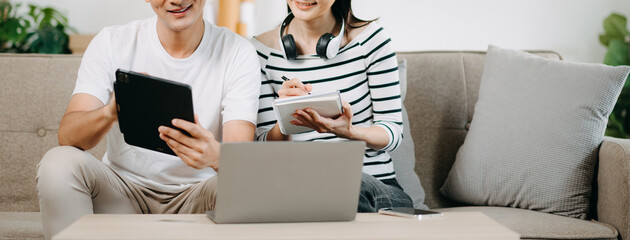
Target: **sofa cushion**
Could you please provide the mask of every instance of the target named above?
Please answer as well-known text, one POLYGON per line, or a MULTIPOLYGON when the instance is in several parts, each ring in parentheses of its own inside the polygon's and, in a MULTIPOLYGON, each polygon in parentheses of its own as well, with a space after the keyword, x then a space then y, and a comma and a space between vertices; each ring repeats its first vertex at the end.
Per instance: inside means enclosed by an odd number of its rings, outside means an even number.
POLYGON ((588 220, 582 220, 528 210, 502 207, 456 207, 454 208, 436 209, 436 211, 445 212, 457 212, 478 211, 482 212, 491 218, 508 228, 519 233, 522 239, 617 239, 618 232, 611 226, 600 222, 588 220))
MULTIPOLYGON (((415 159, 414 146, 414 142, 411 133, 410 133, 409 120, 404 104, 402 109, 403 121, 403 139, 399 147, 390 153, 394 163, 394 169, 396 173, 396 178, 399 183, 405 192, 409 195, 413 202, 415 208, 428 209, 424 204, 425 194, 419 179, 414 170, 415 159)), ((399 63, 398 67, 401 91, 401 99, 404 100, 406 91, 407 66, 405 59, 399 63)))
POLYGON ((630 68, 605 66, 600 64, 581 64, 546 59, 527 53, 490 46, 487 55, 477 103, 469 132, 461 148, 441 192, 454 200, 476 205, 505 206, 524 208, 584 219, 588 213, 592 179, 599 146, 602 141, 607 120, 630 68))
POLYGON ((41 214, 38 212, 0 212, 0 239, 44 239, 43 230, 41 219, 41 214))

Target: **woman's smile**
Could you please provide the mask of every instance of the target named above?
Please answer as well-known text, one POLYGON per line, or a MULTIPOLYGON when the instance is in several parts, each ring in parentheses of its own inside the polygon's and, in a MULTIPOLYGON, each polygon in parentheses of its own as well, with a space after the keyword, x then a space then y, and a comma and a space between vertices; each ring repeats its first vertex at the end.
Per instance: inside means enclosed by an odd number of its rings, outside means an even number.
POLYGON ((295 1, 295 5, 300 9, 302 10, 306 10, 311 8, 318 4, 316 3, 318 2, 309 2, 295 1))

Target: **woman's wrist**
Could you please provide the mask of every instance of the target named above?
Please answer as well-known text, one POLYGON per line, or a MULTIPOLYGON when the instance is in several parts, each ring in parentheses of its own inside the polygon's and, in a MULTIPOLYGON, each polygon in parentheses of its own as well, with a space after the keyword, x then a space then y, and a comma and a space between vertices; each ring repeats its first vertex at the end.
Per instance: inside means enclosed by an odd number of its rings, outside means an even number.
POLYGON ((276 123, 267 133, 265 137, 264 141, 286 141, 290 140, 290 136, 288 135, 284 135, 280 130, 280 128, 277 122, 276 123))
POLYGON ((363 128, 359 127, 357 127, 351 124, 348 128, 348 133, 346 137, 344 137, 350 140, 366 141, 368 139, 365 139, 365 135, 363 132, 363 128))

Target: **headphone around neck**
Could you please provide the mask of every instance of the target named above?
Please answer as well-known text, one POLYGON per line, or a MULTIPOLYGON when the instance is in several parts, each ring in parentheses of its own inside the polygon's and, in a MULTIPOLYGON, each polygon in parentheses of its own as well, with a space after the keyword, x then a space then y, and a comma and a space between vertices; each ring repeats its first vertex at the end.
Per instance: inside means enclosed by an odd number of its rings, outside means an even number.
MULTIPOLYGON (((336 36, 330 33, 326 33, 321 36, 318 41, 316 47, 316 52, 319 57, 323 59, 331 59, 337 55, 343 38, 345 26, 345 22, 342 18, 342 25, 339 34, 336 36)), ((284 30, 294 17, 293 13, 289 13, 289 14, 284 20, 281 26, 280 31, 280 36, 279 40, 285 56, 288 60, 292 60, 296 59, 298 55, 298 50, 294 38, 291 34, 284 35, 284 30)))

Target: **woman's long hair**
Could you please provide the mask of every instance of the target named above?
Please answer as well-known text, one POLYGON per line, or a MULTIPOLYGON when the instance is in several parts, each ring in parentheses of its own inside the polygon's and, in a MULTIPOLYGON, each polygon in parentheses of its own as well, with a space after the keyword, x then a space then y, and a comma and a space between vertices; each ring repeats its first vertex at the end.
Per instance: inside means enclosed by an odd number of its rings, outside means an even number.
POLYGON ((346 20, 346 25, 350 28, 359 28, 364 26, 378 19, 367 20, 363 20, 356 17, 353 13, 351 7, 351 0, 336 0, 333 4, 331 8, 334 16, 338 19, 342 18, 346 20))
MULTIPOLYGON (((337 19, 344 19, 346 23, 345 24, 347 28, 359 28, 364 26, 374 21, 378 20, 378 18, 370 20, 363 20, 356 17, 353 13, 351 7, 351 0, 336 0, 331 7, 331 12, 332 10, 333 16, 337 19)), ((291 8, 287 5, 288 12, 291 13, 291 8)))

